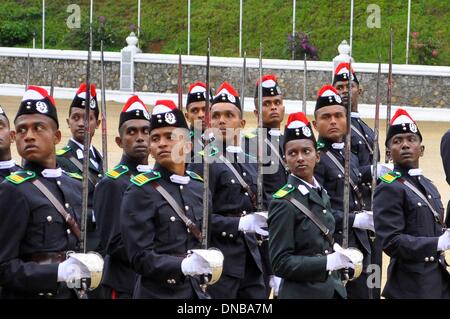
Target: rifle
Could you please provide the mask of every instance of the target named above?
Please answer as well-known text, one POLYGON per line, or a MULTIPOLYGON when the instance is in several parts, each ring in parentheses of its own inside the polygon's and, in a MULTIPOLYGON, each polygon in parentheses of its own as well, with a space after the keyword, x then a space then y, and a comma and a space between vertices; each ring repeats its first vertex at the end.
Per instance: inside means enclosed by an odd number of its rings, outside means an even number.
POLYGON ((183 102, 182 101, 182 62, 181 53, 179 53, 178 68, 178 108, 182 111, 183 102))
POLYGON ((102 147, 103 167, 103 171, 106 172, 108 171, 108 165, 107 142, 107 121, 106 104, 105 81, 104 53, 103 46, 103 38, 100 42, 101 58, 101 112, 102 134, 102 147))
POLYGON ((376 97, 375 115, 374 124, 374 142, 372 167, 373 167, 372 183, 371 202, 372 206, 371 209, 373 212, 373 201, 374 193, 377 181, 377 164, 379 160, 379 147, 378 143, 379 137, 379 122, 380 100, 380 92, 381 70, 381 59, 379 56, 379 61, 377 78, 376 97))
POLYGON ((259 212, 263 211, 263 165, 262 167, 263 157, 263 124, 262 93, 262 43, 260 43, 259 56, 259 70, 258 93, 258 121, 257 144, 257 187, 256 210, 259 212))
POLYGON ((241 98, 241 106, 242 110, 241 115, 241 119, 243 118, 245 99, 245 89, 246 71, 246 51, 244 51, 243 62, 242 72, 241 85, 241 90, 240 94, 241 98))
POLYGON ((303 89, 303 97, 302 112, 306 115, 307 110, 306 109, 306 95, 307 83, 306 85, 307 77, 307 67, 306 56, 306 52, 304 55, 304 64, 303 81, 304 82, 303 89))
MULTIPOLYGON (((391 113, 391 109, 392 89, 393 79, 392 74, 392 70, 393 48, 393 31, 391 27, 390 32, 390 38, 389 59, 389 67, 388 76, 387 97, 387 101, 386 108, 387 106, 386 125, 386 135, 387 133, 390 125, 391 113)), ((385 163, 388 163, 390 159, 387 152, 385 154, 385 163)))

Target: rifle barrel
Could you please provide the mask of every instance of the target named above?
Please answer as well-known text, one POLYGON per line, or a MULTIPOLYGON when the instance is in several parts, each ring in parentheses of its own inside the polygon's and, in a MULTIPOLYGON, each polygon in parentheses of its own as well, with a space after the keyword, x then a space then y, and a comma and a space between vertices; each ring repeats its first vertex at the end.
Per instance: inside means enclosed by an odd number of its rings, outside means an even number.
POLYGON ((378 155, 379 157, 379 124, 380 102, 380 92, 381 70, 381 61, 379 61, 377 78, 376 95, 375 117, 374 120, 374 136, 373 159, 372 165, 373 169, 372 182, 371 203, 372 207, 371 209, 373 212, 373 201, 374 193, 377 182, 377 165, 379 160, 378 155))
POLYGON ((257 141, 257 200, 256 198, 257 208, 256 206, 257 211, 263 211, 263 168, 262 164, 263 160, 263 143, 264 133, 263 126, 262 93, 262 79, 263 75, 262 66, 262 43, 260 43, 259 58, 259 70, 258 93, 258 118, 257 141))
POLYGON ((100 43, 101 55, 101 110, 102 132, 102 145, 103 167, 103 171, 106 172, 108 171, 108 162, 107 139, 107 122, 106 103, 105 80, 104 52, 103 43, 103 38, 100 43))

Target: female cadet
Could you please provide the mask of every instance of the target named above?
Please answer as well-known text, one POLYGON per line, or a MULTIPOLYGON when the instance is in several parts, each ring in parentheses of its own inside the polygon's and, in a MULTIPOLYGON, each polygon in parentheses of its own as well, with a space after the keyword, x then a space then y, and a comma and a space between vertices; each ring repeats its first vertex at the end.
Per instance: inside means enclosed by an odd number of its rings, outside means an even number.
POLYGON ((346 298, 346 291, 336 270, 349 267, 354 267, 349 258, 340 252, 333 252, 333 235, 335 227, 335 223, 331 210, 329 198, 326 192, 318 183, 314 177, 314 168, 319 159, 319 155, 316 149, 316 142, 309 122, 304 113, 299 112, 289 116, 286 126, 284 146, 286 163, 291 173, 288 178, 287 184, 275 193, 269 208, 269 252, 274 274, 282 278, 278 298, 346 298))

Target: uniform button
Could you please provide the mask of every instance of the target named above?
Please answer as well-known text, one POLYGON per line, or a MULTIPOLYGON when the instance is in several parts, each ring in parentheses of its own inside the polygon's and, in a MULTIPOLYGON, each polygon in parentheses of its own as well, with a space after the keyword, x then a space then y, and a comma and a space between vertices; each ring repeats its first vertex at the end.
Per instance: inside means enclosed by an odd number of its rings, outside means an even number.
POLYGON ((233 179, 231 179, 231 183, 235 184, 233 183, 235 183, 235 180, 233 179))
POLYGON ((222 232, 221 236, 222 234, 222 237, 224 237, 226 236, 226 232, 222 232))
POLYGON ((229 234, 229 238, 233 238, 234 237, 233 234, 229 234))
POLYGON ((368 138, 368 136, 369 135, 365 134, 365 137, 368 138))
POLYGON ((417 204, 420 208, 422 206, 421 202, 420 202, 417 204))
POLYGON ((360 144, 362 144, 362 141, 357 142, 360 144))
POLYGON ((187 204, 185 207, 185 210, 189 210, 189 206, 187 204))
POLYGON ((292 188, 293 187, 292 184, 288 184, 288 188, 292 188))
POLYGON ((340 234, 344 233, 342 231, 338 231, 339 235, 340 234))
POLYGON ((358 174, 361 178, 362 174, 361 173, 358 174))
POLYGON ((248 213, 244 210, 242 213, 242 215, 246 215, 248 213))
POLYGON ((324 253, 327 254, 330 252, 327 250, 325 250, 324 253))
POLYGON ((174 279, 172 279, 172 284, 176 284, 176 280, 174 279))
POLYGON ((65 207, 68 208, 70 207, 69 203, 65 203, 65 207))
POLYGON ((38 293, 39 296, 44 296, 44 293, 38 293))
POLYGON ((342 178, 342 175, 340 174, 338 174, 338 178, 342 178))
POLYGON ((169 284, 171 284, 171 279, 168 279, 167 282, 169 284))
POLYGON ((61 183, 58 179, 57 184, 59 187, 61 184, 61 183))
POLYGON ((354 200, 355 204, 358 204, 358 201, 356 199, 355 202, 354 200))
POLYGON ((102 174, 98 174, 98 177, 101 178, 102 176, 102 174))
POLYGON ((418 176, 418 180, 422 179, 420 178, 422 177, 418 176))
POLYGON ((432 256, 428 259, 432 262, 434 261, 434 257, 432 256))
POLYGON ((247 175, 246 172, 243 172, 243 176, 246 176, 247 175))
POLYGON ((67 234, 71 234, 71 230, 69 229, 65 230, 67 231, 67 234))
POLYGON ((51 293, 47 293, 47 297, 48 296, 50 297, 54 295, 51 293))
POLYGON ((271 161, 271 164, 274 165, 274 161, 271 161))
POLYGON ((52 220, 52 216, 47 216, 46 218, 48 222, 51 222, 52 220))
POLYGON ((327 212, 327 210, 325 209, 322 211, 325 215, 327 212))
POLYGON ((180 190, 183 190, 183 185, 180 185, 180 190))
POLYGON ((174 222, 176 219, 174 216, 171 216, 170 219, 170 221, 174 222))
POLYGON ((427 262, 429 261, 429 257, 425 257, 424 259, 426 263, 427 262))
POLYGON ((428 198, 431 199, 431 195, 428 195, 428 198))
POLYGON ((248 193, 248 192, 243 193, 246 195, 244 196, 249 196, 248 193))

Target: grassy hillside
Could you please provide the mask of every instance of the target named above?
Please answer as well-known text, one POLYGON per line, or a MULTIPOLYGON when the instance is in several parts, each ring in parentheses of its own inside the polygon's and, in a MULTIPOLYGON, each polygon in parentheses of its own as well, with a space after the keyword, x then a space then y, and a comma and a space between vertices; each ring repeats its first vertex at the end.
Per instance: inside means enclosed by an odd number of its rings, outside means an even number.
MULTIPOLYGON (((353 52, 355 59, 360 62, 376 62, 380 53, 385 63, 389 44, 389 30, 391 26, 395 33, 394 63, 405 63, 407 10, 407 0, 355 0, 353 52), (381 11, 381 28, 367 28, 367 20, 370 14, 365 11, 370 3, 379 4, 381 11)), ((291 56, 287 49, 287 37, 292 28, 292 0, 244 0, 243 46, 249 56, 256 56, 260 40, 264 47, 264 57, 286 59, 291 56)), ((191 54, 205 54, 206 38, 211 35, 213 54, 223 56, 239 56, 239 0, 191 0, 191 54)), ((411 54, 410 63, 420 63, 442 65, 450 65, 450 2, 438 0, 412 1, 411 32, 418 32, 416 39, 411 39, 411 54)), ((320 60, 331 60, 337 53, 337 46, 341 40, 349 37, 350 0, 299 0, 297 4, 297 31, 308 33, 311 44, 317 48, 320 60)), ((140 45, 144 52, 185 53, 187 49, 187 0, 142 0, 141 17, 141 38, 140 45)), ((77 49, 86 49, 87 22, 89 11, 89 0, 47 0, 46 48, 77 49), (69 4, 78 4, 81 8, 81 29, 70 30, 65 22, 70 14, 66 11, 69 4)), ((41 46, 41 0, 2 0, 0 6, 0 46, 32 47, 32 32, 36 31, 37 47, 41 46)), ((130 24, 137 25, 137 0, 95 0, 94 36, 98 34, 98 16, 106 16, 106 49, 117 51, 125 45, 124 39, 130 31, 130 24)))

